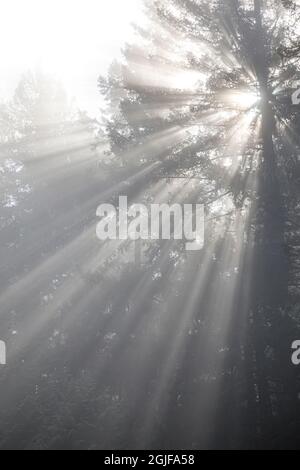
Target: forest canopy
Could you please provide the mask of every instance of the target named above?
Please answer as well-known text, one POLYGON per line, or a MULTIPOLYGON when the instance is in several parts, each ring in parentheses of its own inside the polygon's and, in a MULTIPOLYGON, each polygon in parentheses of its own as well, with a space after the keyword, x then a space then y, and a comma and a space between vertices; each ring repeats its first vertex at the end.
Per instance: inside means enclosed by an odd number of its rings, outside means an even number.
MULTIPOLYGON (((95 100, 99 100, 100 116, 95 120, 79 109, 59 81, 40 70, 23 74, 12 97, 0 104, 0 263, 0 338, 7 345, 7 366, 0 370, 0 449, 215 449, 299 449, 300 433, 299 367, 295 366, 300 328, 300 139, 300 107, 292 100, 300 79, 300 2, 291 0, 143 0, 143 20, 133 26, 133 38, 124 44, 120 58, 113 58, 107 74, 99 67, 98 89, 95 81, 95 100), (158 237, 137 239, 96 237, 100 204, 119 209, 125 197, 128 205, 176 207, 197 204, 205 207, 205 244, 195 252, 188 252, 184 239, 158 237)), ((120 222, 113 219, 115 233, 120 222)))

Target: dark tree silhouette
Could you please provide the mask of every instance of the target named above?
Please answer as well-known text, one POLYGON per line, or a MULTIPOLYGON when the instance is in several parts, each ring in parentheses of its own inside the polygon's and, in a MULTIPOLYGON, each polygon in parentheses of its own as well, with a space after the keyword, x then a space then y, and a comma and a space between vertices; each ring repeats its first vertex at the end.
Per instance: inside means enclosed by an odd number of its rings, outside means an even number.
MULTIPOLYGON (((295 428, 299 431, 299 422, 288 423, 299 408, 297 393, 297 375, 290 365, 290 346, 293 336, 297 334, 297 307, 299 300, 297 224, 299 200, 299 138, 299 111, 292 103, 293 84, 300 74, 296 48, 298 8, 291 2, 222 0, 216 1, 172 0, 144 3, 149 24, 146 28, 137 27, 138 42, 124 49, 124 62, 113 65, 107 79, 101 78, 98 83, 109 104, 106 126, 111 145, 112 160, 127 173, 142 175, 130 186, 133 195, 165 178, 190 183, 197 181, 194 197, 205 204, 208 218, 216 209, 224 222, 224 208, 230 208, 227 218, 228 228, 225 245, 228 251, 229 230, 235 232, 232 254, 240 250, 237 262, 238 273, 233 291, 227 290, 225 295, 233 298, 231 309, 233 324, 225 345, 231 352, 223 365, 223 374, 227 375, 221 386, 225 397, 220 406, 220 425, 224 432, 216 431, 214 445, 227 441, 227 445, 256 446, 296 445, 298 437, 293 440, 295 428), (227 412, 234 407, 238 408, 235 418, 237 429, 229 431, 232 418, 227 412), (246 213, 246 220, 241 224, 240 216, 246 213), (288 430, 279 430, 283 422, 288 430), (237 232, 234 222, 240 224, 237 232)), ((169 407, 169 430, 174 425, 179 387, 186 398, 190 394, 195 409, 196 395, 201 393, 198 387, 193 396, 187 375, 195 378, 196 371, 191 367, 199 334, 190 343, 189 351, 182 363, 177 384, 174 388, 174 402, 169 407)), ((217 256, 220 266, 211 273, 209 290, 216 286, 216 278, 230 266, 221 249, 217 256)), ((206 296, 206 303, 199 298, 198 309, 214 315, 206 296)), ((218 240, 220 233, 208 224, 209 240, 218 240)), ((182 414, 187 427, 187 404, 182 414)), ((190 422, 190 438, 195 430, 190 422)))
POLYGON ((136 40, 124 47, 122 60, 113 63, 107 76, 99 78, 99 88, 106 101, 103 118, 98 124, 72 106, 60 84, 39 72, 24 75, 11 102, 0 105, 1 244, 0 249, 0 332, 9 353, 9 364, 0 375, 0 449, 279 449, 300 448, 299 369, 291 363, 291 346, 300 331, 299 136, 299 108, 291 100, 299 77, 298 3, 286 0, 145 0, 145 23, 135 26, 136 40), (117 204, 119 195, 127 195, 130 203, 201 203, 205 205, 205 245, 203 251, 187 252, 184 240, 109 240, 102 242, 96 238, 97 207, 101 202, 117 204))

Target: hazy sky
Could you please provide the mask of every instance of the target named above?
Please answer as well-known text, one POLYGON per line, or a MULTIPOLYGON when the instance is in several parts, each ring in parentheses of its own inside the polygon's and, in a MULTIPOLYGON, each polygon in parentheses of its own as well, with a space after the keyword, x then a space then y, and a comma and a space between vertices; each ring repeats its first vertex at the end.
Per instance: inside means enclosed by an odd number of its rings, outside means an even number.
POLYGON ((11 95, 20 76, 24 71, 39 67, 61 79, 70 95, 76 97, 79 105, 88 110, 92 115, 96 113, 100 103, 97 92, 97 78, 101 72, 105 72, 112 59, 117 56, 124 41, 132 36, 131 21, 141 21, 141 0, 0 0, 0 98, 7 98, 11 95))

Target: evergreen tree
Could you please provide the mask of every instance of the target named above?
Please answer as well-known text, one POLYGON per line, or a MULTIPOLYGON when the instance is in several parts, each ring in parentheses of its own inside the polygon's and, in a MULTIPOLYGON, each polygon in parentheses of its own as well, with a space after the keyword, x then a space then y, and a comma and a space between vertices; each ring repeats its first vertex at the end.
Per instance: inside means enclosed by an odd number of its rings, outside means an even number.
MULTIPOLYGON (((218 251, 219 273, 215 268, 208 277, 214 286, 218 286, 217 278, 230 267, 228 252, 238 253, 238 276, 231 281, 236 285, 226 292, 232 299, 233 327, 226 344, 232 352, 224 363, 223 374, 231 376, 220 385, 226 396, 220 405, 220 423, 229 431, 231 419, 226 410, 238 407, 237 428, 229 434, 225 431, 219 438, 240 439, 240 446, 274 446, 276 439, 272 433, 280 432, 280 422, 288 423, 298 406, 295 370, 291 371, 289 355, 290 342, 297 333, 294 311, 299 302, 299 294, 297 225, 299 200, 298 184, 299 180, 299 110, 291 103, 294 84, 299 75, 299 63, 296 49, 291 50, 298 39, 295 24, 299 12, 293 2, 279 2, 272 0, 169 0, 144 3, 148 27, 137 27, 138 42, 125 48, 123 63, 113 65, 107 79, 101 78, 99 84, 109 106, 106 125, 111 145, 111 159, 137 177, 129 190, 136 195, 164 178, 198 182, 194 196, 206 205, 207 216, 228 211, 227 221, 229 229, 224 237, 228 246, 231 231, 235 232, 232 249, 218 251)), ((178 376, 186 395, 191 392, 183 369, 190 366, 192 352, 186 354, 178 376)), ((176 407, 178 387, 174 386, 174 402, 169 407, 171 428, 176 407)), ((297 422, 286 433, 293 444, 292 436, 297 422)), ((220 233, 217 228, 212 235, 217 245, 220 233)), ((211 308, 200 303, 197 308, 206 308, 207 313, 213 313, 211 308)), ((190 340, 190 352, 196 346, 190 340)))

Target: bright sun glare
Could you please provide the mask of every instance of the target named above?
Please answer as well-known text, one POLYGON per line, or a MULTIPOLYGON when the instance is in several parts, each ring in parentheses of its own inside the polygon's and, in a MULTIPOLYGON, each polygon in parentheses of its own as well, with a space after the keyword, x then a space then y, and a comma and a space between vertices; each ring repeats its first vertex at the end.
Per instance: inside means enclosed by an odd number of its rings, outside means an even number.
POLYGON ((259 96, 255 93, 250 91, 248 92, 240 92, 234 93, 234 94, 231 98, 232 103, 238 107, 243 109, 247 109, 250 108, 255 105, 259 100, 259 96))

